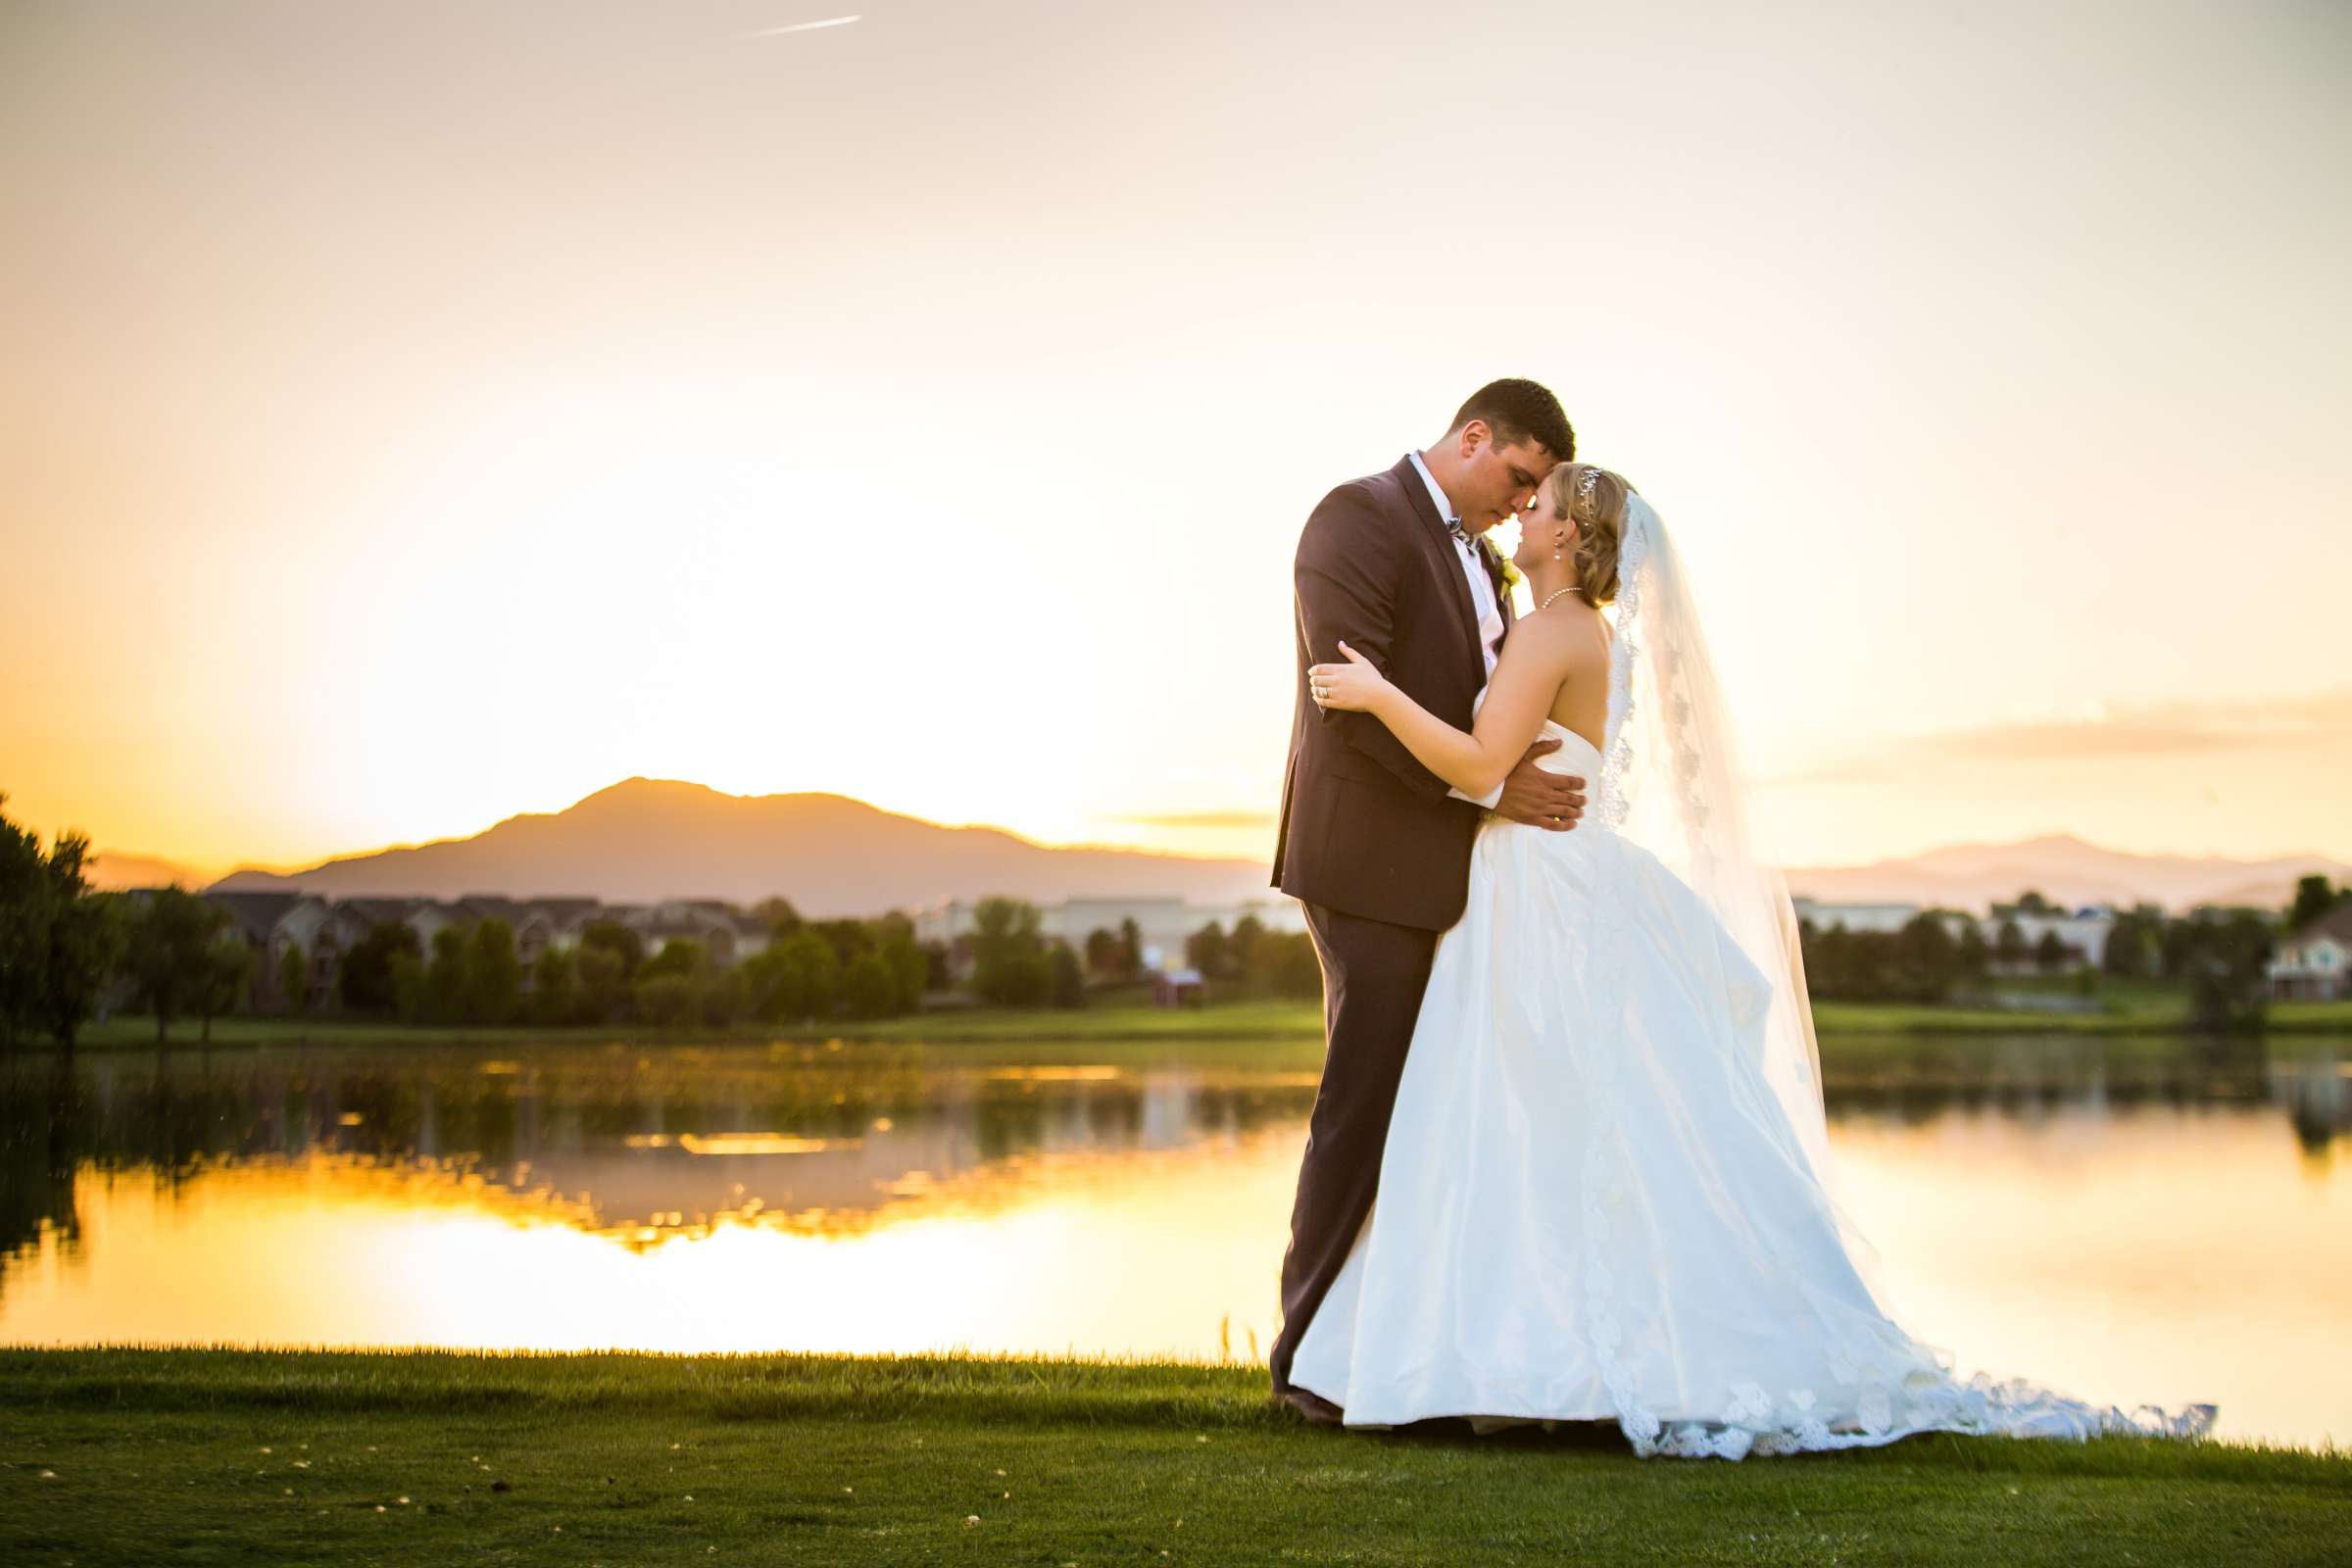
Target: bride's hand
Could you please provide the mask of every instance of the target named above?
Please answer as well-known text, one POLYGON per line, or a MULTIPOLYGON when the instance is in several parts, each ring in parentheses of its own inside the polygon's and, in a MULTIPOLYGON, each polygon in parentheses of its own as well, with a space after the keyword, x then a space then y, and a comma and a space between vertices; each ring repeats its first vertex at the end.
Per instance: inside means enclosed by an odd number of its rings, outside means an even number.
POLYGON ((1390 688, 1390 683, 1372 662, 1354 652, 1342 640, 1337 646, 1348 662, 1314 664, 1308 671, 1309 692, 1320 707, 1327 710, 1369 711, 1381 692, 1390 688))

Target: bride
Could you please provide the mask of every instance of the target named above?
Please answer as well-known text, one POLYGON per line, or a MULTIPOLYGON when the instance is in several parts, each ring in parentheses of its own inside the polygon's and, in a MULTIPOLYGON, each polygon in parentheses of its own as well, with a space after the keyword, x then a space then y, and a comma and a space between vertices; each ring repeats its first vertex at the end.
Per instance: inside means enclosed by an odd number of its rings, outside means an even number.
POLYGON ((1726 1457, 1883 1444, 1921 1430, 2078 1438, 2114 1430, 2202 1437, 2215 1407, 2101 1409, 2024 1383, 1953 1375, 1948 1354, 1916 1342, 1890 1319, 1861 1239, 1836 1198, 1812 1022, 1788 893, 1751 845, 1732 749, 1732 730, 1681 563, 1654 511, 1614 472, 1571 463, 1552 469, 1526 514, 1516 558, 1539 608, 1512 631, 1467 735, 1428 713, 1343 642, 1347 662, 1313 665, 1309 690, 1322 707, 1371 712, 1429 768, 1468 797, 1487 795, 1537 738, 1562 741, 1551 766, 1598 781, 1584 829, 1564 834, 1489 818, 1473 847, 1467 911, 1440 942, 1390 1123, 1374 1207, 1295 1351, 1291 1381, 1342 1407, 1348 1426, 1382 1427, 1437 1416, 1470 1416, 1481 1430, 1524 1420, 1615 1419, 1638 1453, 1726 1457))

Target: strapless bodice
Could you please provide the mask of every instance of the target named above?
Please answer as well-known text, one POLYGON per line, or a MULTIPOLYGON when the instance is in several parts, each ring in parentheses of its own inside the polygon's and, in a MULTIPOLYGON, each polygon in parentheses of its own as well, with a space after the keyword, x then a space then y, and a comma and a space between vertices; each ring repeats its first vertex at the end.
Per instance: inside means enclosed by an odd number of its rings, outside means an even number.
MULTIPOLYGON (((1590 791, 1598 785, 1603 760, 1600 750, 1584 737, 1547 716, 1543 722, 1536 739, 1558 739, 1562 743, 1559 749, 1537 760, 1537 765, 1546 770, 1584 778, 1590 791)), ((1480 689, 1473 703, 1473 722, 1483 707, 1491 686, 1480 689)))
POLYGON ((1589 740, 1546 716, 1538 735, 1537 740, 1557 739, 1562 743, 1559 749, 1537 760, 1537 765, 1549 771, 1583 777, 1590 791, 1598 784, 1603 759, 1598 749, 1589 740))

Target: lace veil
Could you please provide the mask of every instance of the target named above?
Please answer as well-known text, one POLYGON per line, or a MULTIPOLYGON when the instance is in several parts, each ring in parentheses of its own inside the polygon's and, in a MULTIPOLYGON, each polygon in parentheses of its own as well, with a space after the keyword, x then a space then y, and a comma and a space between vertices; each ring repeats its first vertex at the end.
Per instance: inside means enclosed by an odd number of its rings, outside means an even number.
MULTIPOLYGON (((2214 1405, 2132 1411, 2091 1405, 2022 1381, 1953 1375, 1949 1353, 1902 1334, 1871 1249, 1840 1200, 1828 1142, 1819 1058, 1793 909, 1784 880, 1759 844, 1737 755, 1733 721, 1707 647, 1687 571, 1653 508, 1628 490, 1602 765, 1593 816, 1659 859, 1691 889, 1714 918, 1714 930, 1688 934, 1699 985, 1720 981, 1719 997, 1770 995, 1759 1044, 1762 1073, 1795 1139, 1764 1126, 1764 1139, 1805 1161, 1854 1272, 1886 1323, 1826 1306, 1818 1330, 1831 1336, 1840 1387, 1778 1389, 1743 1383, 1720 1420, 1663 1424, 1645 1409, 1625 1359, 1647 1324, 1612 1315, 1619 1290, 1605 1207, 1608 1168, 1596 1129, 1588 1158, 1587 1275, 1595 1347, 1625 1429, 1638 1451, 1725 1456, 1879 1443, 1911 1431, 1934 1429, 2082 1438, 2101 1431, 2199 1437, 2212 1429, 2214 1405)), ((1642 1151, 1641 1157, 1677 1170, 1719 1214, 1747 1215, 1750 1196, 1704 1148, 1642 1151)), ((1762 1255, 1803 1234, 1802 1222, 1760 1210, 1747 1233, 1762 1255)), ((1730 1094, 1731 1107, 1769 1122, 1771 1109, 1752 1095, 1730 1094)), ((1638 1073, 1641 1065, 1601 1053, 1596 1067, 1638 1073)), ((1679 1365, 1678 1348, 1649 1345, 1643 1352, 1679 1365)), ((1725 1094, 1726 1084, 1688 1083, 1688 1094, 1725 1094)), ((1637 1282, 1654 1293, 1671 1285, 1637 1282)))
POLYGON ((1732 715, 1709 652, 1687 569, 1654 509, 1629 487, 1622 540, 1602 770, 1594 805, 1595 818, 1653 854, 1698 895, 1740 950, 1714 955, 1729 991, 1743 956, 1770 985, 1770 1005, 1762 1042, 1763 1071, 1838 1220, 1849 1253, 1883 1305, 1886 1305, 1870 1248, 1839 1202, 1829 1150, 1818 1049, 1793 906, 1781 872, 1766 858, 1749 807, 1732 715))

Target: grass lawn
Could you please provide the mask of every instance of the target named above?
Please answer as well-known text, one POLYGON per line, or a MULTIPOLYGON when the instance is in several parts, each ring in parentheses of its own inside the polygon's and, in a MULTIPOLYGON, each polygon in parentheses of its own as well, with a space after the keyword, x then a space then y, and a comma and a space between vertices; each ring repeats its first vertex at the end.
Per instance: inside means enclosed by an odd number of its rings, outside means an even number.
POLYGON ((1612 1428, 1479 1439, 1455 1429, 1382 1436, 1309 1429, 1270 1402, 1258 1368, 960 1358, 486 1356, 455 1352, 0 1351, 0 1560, 14 1564, 558 1563, 1485 1564, 1554 1563, 2251 1564, 2343 1562, 2352 1539, 2352 1456, 2129 1439, 2079 1445, 1931 1437, 1841 1454, 1727 1462, 1634 1459, 1612 1428))
MULTIPOLYGON (((524 1046, 536 1043, 687 1045, 829 1039, 943 1045, 979 1044, 1018 1045, 1101 1043, 1322 1041, 1319 1002, 1247 999, 1195 1009, 1165 1009, 1126 1001, 1072 1010, 1000 1009, 937 1012, 877 1021, 839 1021, 822 1027, 747 1025, 726 1029, 664 1028, 634 1024, 577 1028, 413 1026, 363 1019, 244 1016, 214 1020, 210 1040, 215 1047, 405 1044, 524 1046)), ((2184 1033, 2182 1005, 2170 993, 2144 989, 2111 1000, 2113 1010, 2090 1013, 2045 1013, 1947 1005, 1821 1002, 1815 1007, 1817 1032, 1826 1040, 1846 1036, 1957 1035, 2178 1036, 2184 1033)), ((2352 1034, 2352 1002, 2272 1004, 2266 1034, 2352 1034)), ((83 1030, 79 1044, 92 1049, 152 1049, 156 1034, 151 1017, 122 1014, 83 1030)), ((180 1021, 169 1033, 174 1047, 196 1044, 198 1027, 180 1021)))

